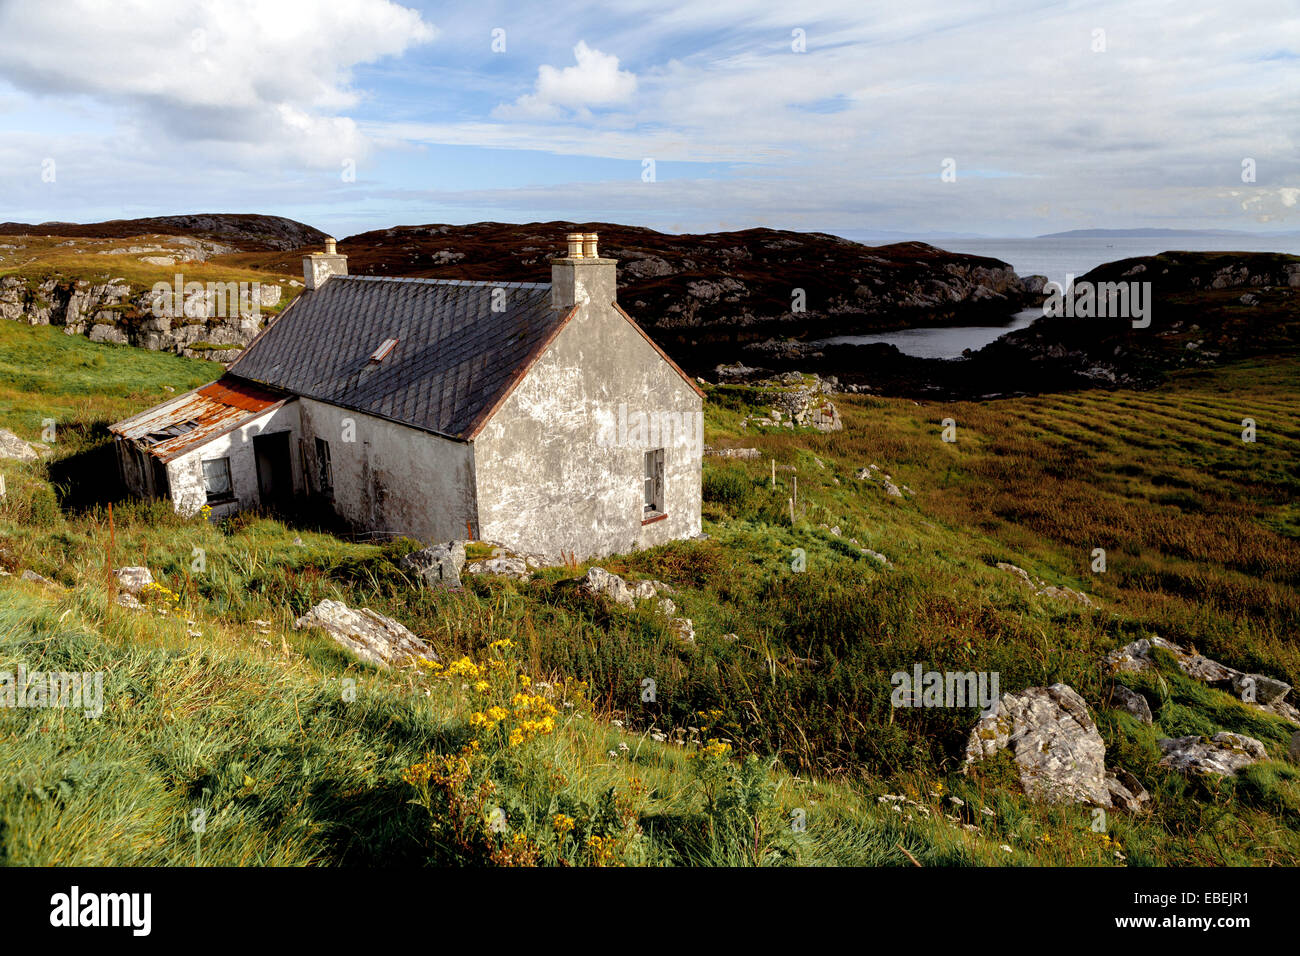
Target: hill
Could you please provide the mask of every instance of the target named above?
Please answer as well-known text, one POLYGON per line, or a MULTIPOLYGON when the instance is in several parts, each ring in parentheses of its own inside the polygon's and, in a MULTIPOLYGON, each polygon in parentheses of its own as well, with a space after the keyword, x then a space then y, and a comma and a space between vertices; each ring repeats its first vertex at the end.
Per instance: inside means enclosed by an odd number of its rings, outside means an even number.
POLYGON ((788 341, 749 344, 735 351, 733 358, 762 375, 771 370, 813 369, 834 374, 843 382, 877 393, 922 398, 989 398, 1101 387, 1148 388, 1166 380, 1175 370, 1216 366, 1254 356, 1294 356, 1300 352, 1300 257, 1277 253, 1174 251, 1105 264, 1076 279, 1075 290, 1104 283, 1149 283, 1149 324, 1136 328, 1132 318, 1045 316, 959 361, 928 360, 905 355, 892 345, 829 345, 788 341))
POLYGON ((56 222, 35 224, 8 222, 0 223, 0 235, 24 235, 38 237, 127 238, 156 234, 194 237, 214 240, 240 250, 286 250, 320 245, 326 235, 315 228, 285 217, 249 214, 207 213, 128 219, 85 224, 56 222))
MULTIPOLYGON (((562 236, 569 231, 598 232, 602 255, 619 259, 619 300, 680 365, 697 374, 734 355, 737 344, 779 337, 809 338, 902 327, 914 324, 977 323, 982 317, 1011 315, 1026 303, 1039 301, 1042 280, 1024 280, 1000 260, 948 252, 916 241, 869 247, 831 235, 762 229, 680 236, 610 223, 545 223, 400 226, 347 237, 339 243, 353 274, 514 281, 550 281, 550 259, 561 253, 562 236)), ((295 264, 294 257, 262 255, 231 259, 231 263, 286 272, 295 264)))

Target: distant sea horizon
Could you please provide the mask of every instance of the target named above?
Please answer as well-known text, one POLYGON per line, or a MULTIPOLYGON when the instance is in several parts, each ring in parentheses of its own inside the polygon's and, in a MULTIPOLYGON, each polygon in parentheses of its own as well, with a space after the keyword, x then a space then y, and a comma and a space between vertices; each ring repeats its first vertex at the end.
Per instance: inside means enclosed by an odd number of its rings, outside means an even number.
MULTIPOLYGON (((1078 278, 1102 263, 1172 251, 1211 251, 1278 252, 1300 256, 1300 237, 1253 237, 1244 234, 1227 236, 1119 237, 1051 237, 1018 239, 976 238, 919 240, 951 252, 985 256, 1009 263, 1019 276, 1042 275, 1064 286, 1069 275, 1078 278)), ((893 344, 906 354, 930 359, 959 359, 965 349, 979 350, 1009 332, 1026 327, 1042 314, 1041 309, 1021 311, 1000 324, 963 327, 920 327, 863 335, 838 336, 822 341, 828 344, 893 344)), ((892 240, 875 240, 864 244, 884 244, 892 240)))

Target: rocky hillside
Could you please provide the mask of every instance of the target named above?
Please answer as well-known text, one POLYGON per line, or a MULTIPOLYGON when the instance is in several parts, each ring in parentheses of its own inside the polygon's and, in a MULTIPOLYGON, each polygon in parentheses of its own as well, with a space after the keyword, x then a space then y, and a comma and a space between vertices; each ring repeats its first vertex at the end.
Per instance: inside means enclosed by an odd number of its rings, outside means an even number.
POLYGON ((1210 365, 1247 356, 1294 353, 1300 346, 1300 257, 1276 253, 1166 252, 1156 256, 1131 258, 1101 265, 1080 278, 1077 283, 1151 282, 1150 326, 1136 329, 1128 318, 1045 318, 980 352, 981 365, 989 370, 1010 365, 1050 363, 1061 375, 1077 379, 1082 384, 1139 384, 1178 368, 1210 365))
POLYGON ((325 237, 324 233, 308 225, 283 217, 252 214, 233 214, 212 213, 119 220, 85 224, 54 222, 35 224, 8 222, 0 223, 0 236, 82 237, 87 238, 126 238, 157 234, 211 239, 228 245, 234 250, 287 250, 319 245, 325 237))
POLYGON ((236 247, 214 239, 151 233, 121 240, 99 237, 0 236, 0 318, 29 324, 61 326, 67 334, 84 335, 97 342, 109 342, 227 361, 232 360, 260 329, 267 315, 287 305, 302 283, 291 277, 251 271, 229 263, 236 247), (161 282, 172 288, 179 273, 184 283, 199 282, 203 287, 186 293, 184 309, 169 317, 155 305, 154 285, 161 282), (231 283, 238 301, 232 301, 231 283))
POLYGON ((1076 280, 1076 284, 1112 282, 1151 282, 1150 325, 1134 329, 1131 319, 1046 317, 997 341, 962 361, 928 360, 904 355, 890 344, 828 346, 786 341, 751 343, 734 352, 735 364, 714 373, 730 380, 754 380, 778 370, 800 369, 834 373, 848 388, 883 394, 959 398, 987 398, 1102 386, 1148 387, 1162 380, 1167 373, 1180 368, 1210 366, 1249 356, 1294 354, 1300 347, 1300 257, 1274 253, 1166 252, 1156 256, 1132 258, 1102 265, 1076 280))
MULTIPOLYGON (((673 357, 697 375, 728 359, 740 344, 787 339, 801 340, 922 324, 964 324, 1004 316, 1040 299, 1043 278, 1019 278, 1006 262, 970 255, 953 254, 921 243, 901 243, 873 248, 824 234, 764 229, 682 236, 608 223, 477 224, 402 226, 352 236, 341 242, 352 274, 522 281, 550 281, 550 260, 561 252, 562 235, 572 230, 600 233, 602 254, 619 259, 620 301, 673 357)), ((119 270, 129 262, 157 268, 158 278, 169 278, 172 266, 187 262, 288 278, 300 274, 302 248, 320 249, 325 235, 312 228, 277 216, 197 215, 89 224, 0 224, 0 316, 37 323, 54 323, 95 333, 105 340, 183 351, 192 345, 170 329, 135 328, 115 322, 113 312, 144 311, 140 288, 119 270), (97 260, 92 270, 85 262, 54 261, 70 254, 119 255, 119 260, 97 260), (118 274, 99 274, 97 268, 106 261, 118 274), (89 308, 84 297, 102 300, 89 308)), ((216 337, 201 332, 196 340, 230 349, 246 341, 255 328, 218 330, 216 337)))
MULTIPOLYGON (((1004 261, 952 253, 916 242, 870 247, 825 234, 763 229, 693 235, 671 235, 648 229, 607 223, 546 223, 401 226, 347 237, 339 244, 353 274, 517 281, 550 281, 550 259, 560 253, 563 235, 569 231, 597 231, 602 255, 619 259, 619 301, 681 364, 699 371, 724 358, 735 345, 774 337, 805 339, 926 324, 966 324, 990 315, 1007 316, 1038 298, 1042 278, 1021 279, 1004 261), (794 310, 802 289, 803 311, 794 310)), ((288 255, 262 259, 267 266, 287 273, 295 264, 288 255)))

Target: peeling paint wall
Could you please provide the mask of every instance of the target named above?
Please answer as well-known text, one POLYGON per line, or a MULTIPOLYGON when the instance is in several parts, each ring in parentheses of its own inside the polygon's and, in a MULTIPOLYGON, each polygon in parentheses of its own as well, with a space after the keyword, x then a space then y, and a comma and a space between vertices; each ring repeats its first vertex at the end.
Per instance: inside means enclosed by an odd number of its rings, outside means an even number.
POLYGON ((624 552, 700 533, 702 399, 623 317, 600 301, 612 301, 614 292, 598 283, 579 312, 474 440, 482 537, 552 557, 572 551, 581 559, 624 552), (665 447, 666 518, 643 526, 645 451, 665 447), (635 427, 639 412, 662 423, 666 419, 691 423, 670 441, 635 427))
POLYGON ((300 433, 299 407, 297 402, 289 402, 169 462, 166 468, 175 510, 182 515, 193 515, 208 501, 204 483, 202 461, 229 457, 234 502, 213 505, 213 516, 223 517, 236 511, 256 507, 261 503, 253 441, 256 436, 286 431, 290 433, 290 472, 295 493, 302 491, 302 467, 299 459, 297 439, 300 433))
POLYGON ((316 469, 314 438, 319 437, 329 442, 334 509, 343 519, 360 528, 406 535, 427 542, 465 538, 467 520, 473 526, 475 537, 479 536, 472 446, 347 409, 304 398, 297 403, 301 406, 303 444, 310 474, 316 469))

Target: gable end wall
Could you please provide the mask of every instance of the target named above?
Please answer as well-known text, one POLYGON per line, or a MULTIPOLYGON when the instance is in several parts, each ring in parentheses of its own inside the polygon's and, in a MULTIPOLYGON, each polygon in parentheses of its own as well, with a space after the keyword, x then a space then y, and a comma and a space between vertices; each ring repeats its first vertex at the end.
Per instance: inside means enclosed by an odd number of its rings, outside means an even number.
POLYGON ((474 446, 482 537, 552 558, 572 552, 582 559, 629 551, 700 533, 702 398, 612 306, 591 302, 564 329, 478 434, 474 446), (643 525, 644 451, 665 447, 666 518, 643 525), (641 415, 659 434, 636 427, 641 415))

